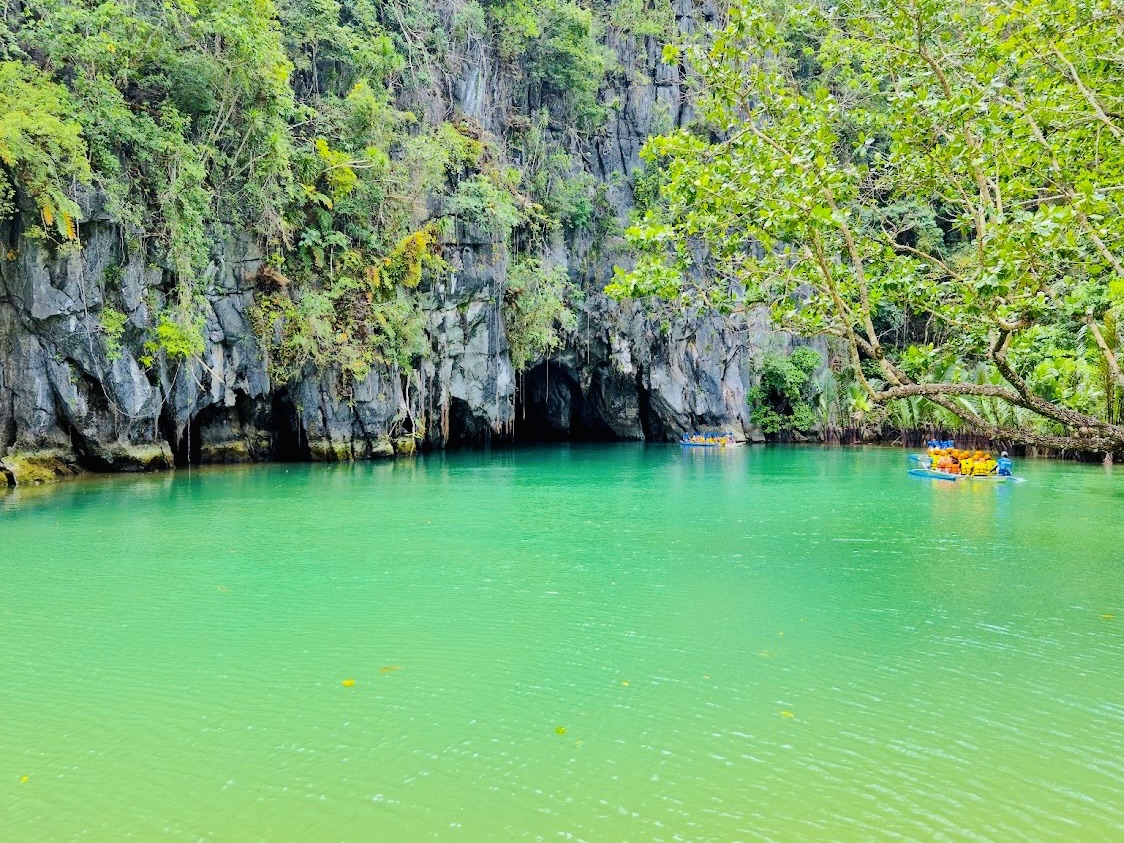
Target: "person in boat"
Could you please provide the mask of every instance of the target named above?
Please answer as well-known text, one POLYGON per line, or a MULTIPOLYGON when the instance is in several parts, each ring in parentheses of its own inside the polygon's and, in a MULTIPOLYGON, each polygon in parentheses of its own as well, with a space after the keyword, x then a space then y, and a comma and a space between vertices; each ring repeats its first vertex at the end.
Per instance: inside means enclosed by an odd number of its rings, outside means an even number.
POLYGON ((972 473, 976 457, 970 452, 962 452, 962 455, 959 461, 960 469, 960 473, 963 475, 971 475, 972 473))
POLYGON ((997 473, 1001 476, 1011 476, 1013 467, 1012 461, 1009 457, 1007 451, 1003 451, 997 462, 997 473))
POLYGON ((929 447, 927 452, 929 459, 929 468, 932 470, 937 470, 940 456, 939 451, 934 445, 933 447, 929 447))
POLYGON ((981 458, 977 459, 974 466, 973 476, 987 476, 995 472, 997 468, 996 462, 989 453, 983 453, 981 458))
POLYGON ((953 461, 949 452, 942 449, 937 464, 936 470, 947 473, 952 473, 953 467, 953 461))

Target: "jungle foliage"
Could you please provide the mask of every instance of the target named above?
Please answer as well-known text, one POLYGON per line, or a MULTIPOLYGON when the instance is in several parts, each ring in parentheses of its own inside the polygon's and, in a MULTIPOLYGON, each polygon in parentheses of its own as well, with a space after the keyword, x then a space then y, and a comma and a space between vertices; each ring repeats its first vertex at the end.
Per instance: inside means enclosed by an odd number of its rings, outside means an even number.
POLYGON ((819 353, 807 347, 798 347, 788 354, 768 351, 764 354, 759 367, 759 384, 751 389, 747 397, 751 406, 751 421, 769 435, 789 431, 807 432, 815 429, 819 420, 812 406, 820 391, 814 376, 824 361, 819 353))
POLYGON ((576 326, 576 317, 570 305, 581 295, 573 287, 562 267, 549 264, 537 258, 520 260, 511 268, 505 294, 504 316, 509 340, 511 361, 517 371, 522 370, 538 356, 552 352, 561 345, 561 331, 573 330, 576 326))
MULTIPOLYGON (((215 244, 229 231, 250 231, 266 246, 255 321, 276 377, 296 379, 306 365, 333 366, 350 378, 361 378, 378 362, 410 366, 426 351, 418 289, 424 278, 439 278, 451 269, 441 258, 441 244, 457 220, 487 233, 497 249, 511 251, 520 274, 504 299, 513 309, 512 330, 526 324, 531 334, 512 340, 527 355, 542 353, 551 343, 550 315, 565 316, 567 288, 550 269, 533 276, 550 236, 565 231, 593 231, 602 208, 599 187, 576 176, 575 142, 599 130, 606 112, 598 96, 611 63, 601 37, 611 15, 571 0, 433 3, 411 0, 14 0, 6 4, 0 32, 0 221, 21 213, 26 229, 60 248, 80 247, 83 197, 98 197, 127 233, 125 260, 139 258, 164 270, 164 292, 140 341, 145 359, 198 355, 203 349, 198 306, 215 244), (449 68, 471 52, 481 44, 505 63, 513 117, 509 137, 492 138, 467 121, 424 114, 449 68), (25 212, 33 207, 39 218, 32 227, 25 212)), ((110 288, 103 334, 112 354, 137 333, 121 320, 110 288)))
POLYGON ((722 29, 669 60, 689 62, 697 84, 697 124, 649 141, 645 154, 663 175, 629 238, 640 256, 631 271, 620 271, 609 291, 619 296, 660 296, 694 306, 724 310, 765 304, 778 325, 805 336, 827 335, 843 349, 844 390, 855 389, 848 406, 855 416, 932 417, 928 408, 993 438, 1083 450, 1120 451, 1124 446, 1120 399, 1124 383, 1118 356, 1124 295, 1124 65, 1119 43, 1124 14, 1112 0, 1030 0, 1012 5, 970 0, 850 0, 827 2, 738 4, 722 29))

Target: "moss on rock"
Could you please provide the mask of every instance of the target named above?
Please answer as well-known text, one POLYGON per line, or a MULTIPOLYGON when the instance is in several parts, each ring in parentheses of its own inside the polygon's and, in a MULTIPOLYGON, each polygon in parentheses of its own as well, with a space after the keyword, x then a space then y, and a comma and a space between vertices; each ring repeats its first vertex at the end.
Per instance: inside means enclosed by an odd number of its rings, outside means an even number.
POLYGON ((96 455, 98 460, 104 463, 113 471, 136 472, 156 471, 174 468, 174 458, 168 443, 158 442, 136 444, 132 443, 110 443, 99 449, 96 455))
POLYGON ((247 443, 242 440, 231 440, 221 442, 205 443, 201 445, 199 459, 201 463, 212 464, 232 464, 253 462, 254 458, 247 443))
POLYGON ((313 462, 347 462, 352 461, 353 455, 349 444, 342 442, 336 442, 326 439, 310 440, 308 444, 311 458, 313 462))
POLYGON ((14 452, 4 456, 0 463, 0 472, 10 485, 21 486, 39 485, 56 482, 82 473, 73 453, 64 449, 44 449, 31 451, 14 452))

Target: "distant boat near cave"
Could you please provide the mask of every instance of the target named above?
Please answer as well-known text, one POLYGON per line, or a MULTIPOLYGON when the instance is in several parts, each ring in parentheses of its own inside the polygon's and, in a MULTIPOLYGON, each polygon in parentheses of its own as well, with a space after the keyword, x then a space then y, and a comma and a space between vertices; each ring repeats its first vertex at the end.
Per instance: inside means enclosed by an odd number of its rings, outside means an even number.
POLYGON ((702 447, 717 448, 737 446, 741 443, 736 440, 733 432, 715 433, 692 432, 683 434, 680 439, 680 444, 685 447, 702 447))

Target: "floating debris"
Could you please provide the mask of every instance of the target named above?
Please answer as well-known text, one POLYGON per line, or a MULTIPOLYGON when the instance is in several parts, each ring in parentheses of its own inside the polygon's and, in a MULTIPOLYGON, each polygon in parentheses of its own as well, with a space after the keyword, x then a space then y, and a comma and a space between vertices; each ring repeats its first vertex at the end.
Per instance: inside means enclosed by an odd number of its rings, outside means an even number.
POLYGON ((341 683, 343 687, 353 687, 355 684, 355 679, 344 679, 341 683))
POLYGON ((21 783, 25 783, 29 781, 29 777, 28 775, 25 775, 21 776, 20 781, 21 783))
POLYGON ((631 684, 626 680, 622 680, 621 685, 627 687, 631 684))
POLYGON ((567 730, 565 726, 557 726, 555 731, 558 735, 562 735, 566 734, 567 730))
POLYGON ((401 670, 403 668, 399 665, 395 665, 391 666, 384 666, 380 668, 380 673, 389 673, 401 670))
POLYGON ((787 710, 783 710, 779 713, 782 718, 789 719, 795 718, 797 716, 792 712, 787 710))
POLYGON ((1105 620, 1110 620, 1114 619, 1115 615, 1110 613, 1105 613, 1100 615, 1100 619, 1105 620))

